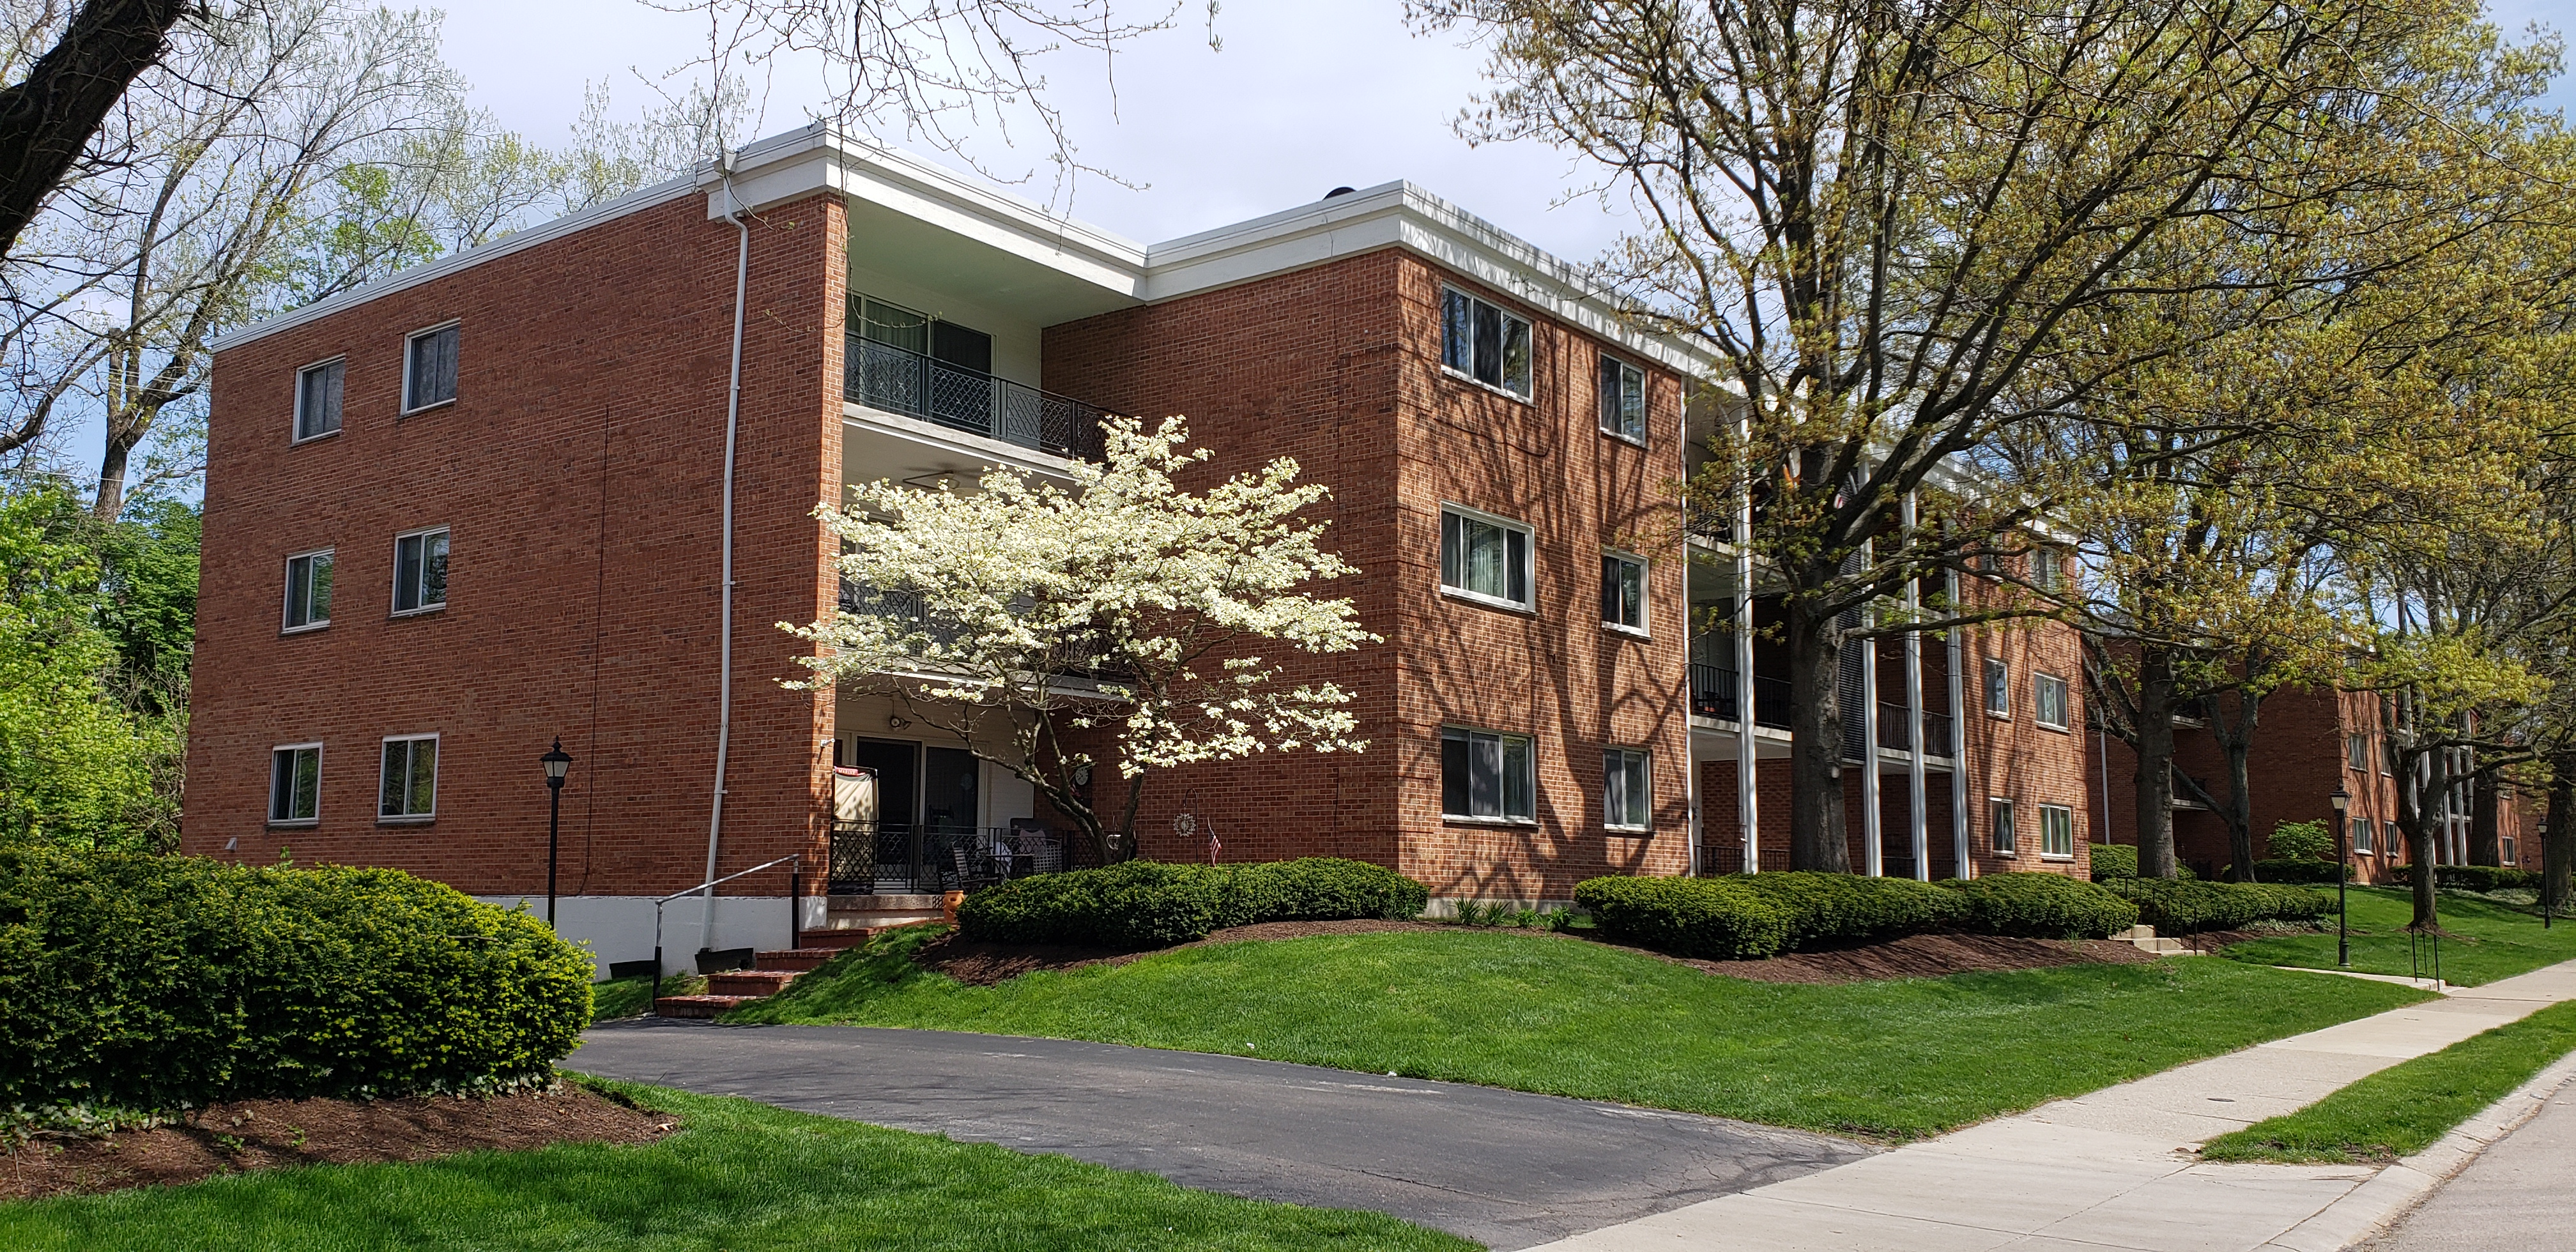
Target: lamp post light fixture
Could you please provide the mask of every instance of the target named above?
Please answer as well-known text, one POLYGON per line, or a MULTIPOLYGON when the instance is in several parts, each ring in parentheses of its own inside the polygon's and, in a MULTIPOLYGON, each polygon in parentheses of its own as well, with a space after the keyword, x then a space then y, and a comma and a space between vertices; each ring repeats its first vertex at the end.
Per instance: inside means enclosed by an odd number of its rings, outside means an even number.
POLYGON ((572 757, 564 752, 558 736, 549 751, 539 758, 544 770, 550 798, 548 879, 547 888, 547 917, 550 927, 555 927, 559 857, 560 798, 572 757))
POLYGON ((2338 968, 2349 968, 2348 915, 2345 908, 2346 888, 2350 874, 2349 824, 2346 816, 2351 797, 2339 781, 2337 789, 2329 798, 2335 817, 2338 842, 2338 968))

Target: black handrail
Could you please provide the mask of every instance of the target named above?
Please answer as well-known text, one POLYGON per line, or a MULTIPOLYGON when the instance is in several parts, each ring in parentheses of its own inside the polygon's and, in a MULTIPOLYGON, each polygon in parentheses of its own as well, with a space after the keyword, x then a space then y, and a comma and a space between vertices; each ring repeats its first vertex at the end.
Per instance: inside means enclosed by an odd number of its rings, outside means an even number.
POLYGON ((1106 411, 1088 403, 937 360, 926 355, 852 334, 845 338, 844 396, 846 400, 1063 456, 1097 461, 1102 455, 1101 423, 1106 411))

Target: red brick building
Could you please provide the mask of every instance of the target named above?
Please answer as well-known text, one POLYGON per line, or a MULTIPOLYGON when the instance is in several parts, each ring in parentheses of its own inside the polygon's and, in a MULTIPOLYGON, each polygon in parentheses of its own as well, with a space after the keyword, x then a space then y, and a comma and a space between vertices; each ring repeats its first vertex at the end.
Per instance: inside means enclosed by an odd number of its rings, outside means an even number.
MULTIPOLYGON (((2358 882, 2386 882, 2391 868, 2407 862, 2406 840, 2399 824, 2399 778, 2392 774, 2384 733, 2385 708, 2376 695, 2320 688, 2290 688, 2265 699, 2247 757, 2252 832, 2257 859, 2270 857, 2270 833, 2285 823, 2334 822, 2331 797, 2338 787, 2345 791, 2347 835, 2358 882)), ((2226 755, 2204 717, 2177 719, 2173 824, 2177 859, 2205 877, 2221 875, 2231 863, 2227 822, 2199 793, 2224 803, 2229 795, 2226 755)), ((2506 779, 2483 789, 2468 781, 2454 786, 2436 845, 2437 864, 2474 864, 2472 837, 2480 807, 2492 806, 2497 836, 2497 863, 2538 872, 2541 862, 2536 800, 2506 779)), ((2096 758, 2093 801, 2098 821, 2113 843, 2136 844, 2136 753, 2125 744, 2109 738, 2096 758)), ((2234 703, 2233 695, 2220 697, 2222 714, 2234 703)))
MULTIPOLYGON (((1385 645, 1308 664, 1356 693, 1364 755, 1265 757, 1156 776, 1145 853, 1204 856, 1205 841, 1168 833, 1183 810, 1216 824, 1230 860, 1333 853, 1390 864, 1448 898, 1563 900, 1583 877, 1740 866, 1748 811, 1761 864, 1780 864, 1782 803, 1732 781, 1746 743, 1691 630, 1690 606, 1726 595, 1723 562, 1686 572, 1675 497, 1690 460, 1682 383, 1705 363, 1621 325, 1573 269, 1406 183, 1388 184, 1145 248, 814 127, 737 152, 732 172, 670 182, 259 324, 220 342, 215 360, 185 848, 191 852, 402 866, 500 901, 541 898, 548 874, 547 797, 537 758, 556 739, 576 758, 562 796, 561 920, 608 962, 650 954, 654 898, 797 852, 806 858, 799 919, 927 885, 921 863, 890 889, 882 856, 855 885, 829 873, 834 766, 874 770, 882 825, 998 838, 1043 819, 1026 783, 909 723, 887 699, 787 690, 801 643, 773 624, 815 620, 841 601, 831 538, 811 513, 859 481, 967 478, 997 463, 1056 478, 1096 444, 1099 413, 1183 414, 1226 472, 1287 454, 1329 488, 1330 542, 1363 573, 1341 586, 1385 645)), ((1872 767, 1852 770, 1857 867, 1929 877, 2047 866, 2082 872, 2084 750, 2071 634, 1999 627, 1888 647, 1854 673, 1872 767)), ((664 917, 670 950, 780 942, 789 916, 785 870, 730 883, 710 917, 682 899, 664 917)), ((1749 750, 1766 761, 1786 752, 1758 689, 1749 750)), ((1772 658, 1745 644, 1726 681, 1751 688, 1772 658)))

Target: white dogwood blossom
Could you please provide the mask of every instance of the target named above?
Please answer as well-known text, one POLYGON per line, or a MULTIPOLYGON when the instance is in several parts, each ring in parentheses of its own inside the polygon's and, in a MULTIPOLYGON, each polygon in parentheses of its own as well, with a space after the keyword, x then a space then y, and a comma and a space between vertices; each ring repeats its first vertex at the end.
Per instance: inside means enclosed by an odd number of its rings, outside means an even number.
POLYGON ((883 480, 854 488, 847 505, 816 510, 843 545, 841 606, 825 621, 780 626, 817 645, 809 685, 895 696, 919 719, 1021 777, 1081 828, 1104 861, 1129 856, 1146 771, 1278 751, 1361 752, 1350 693, 1332 682, 1286 682, 1282 657, 1348 651, 1379 640, 1359 626, 1350 599, 1322 599, 1305 588, 1358 571, 1319 543, 1326 526, 1300 515, 1328 494, 1286 457, 1192 495, 1173 479, 1212 453, 1187 447, 1186 424, 1176 416, 1149 433, 1133 418, 1108 419, 1102 463, 1073 462, 1070 490, 1005 467, 988 470, 971 489, 944 482, 929 490, 883 480), (1082 784, 1101 765, 1124 783, 1114 811, 1082 784))

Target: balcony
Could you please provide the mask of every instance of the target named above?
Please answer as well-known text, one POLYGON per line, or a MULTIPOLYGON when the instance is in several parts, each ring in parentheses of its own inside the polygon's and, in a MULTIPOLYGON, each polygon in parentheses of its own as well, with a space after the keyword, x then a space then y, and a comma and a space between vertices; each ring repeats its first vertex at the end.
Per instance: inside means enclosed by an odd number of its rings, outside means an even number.
MULTIPOLYGON (((1695 715, 1721 720, 1740 721, 1738 693, 1739 671, 1695 662, 1690 666, 1691 710, 1695 715)), ((1756 675, 1753 681, 1756 725, 1785 730, 1790 724, 1790 684, 1785 680, 1756 675)))
POLYGON ((1106 412, 1094 405, 941 361, 907 349, 851 335, 846 338, 844 397, 850 402, 1068 458, 1098 460, 1102 454, 1101 422, 1106 412))

